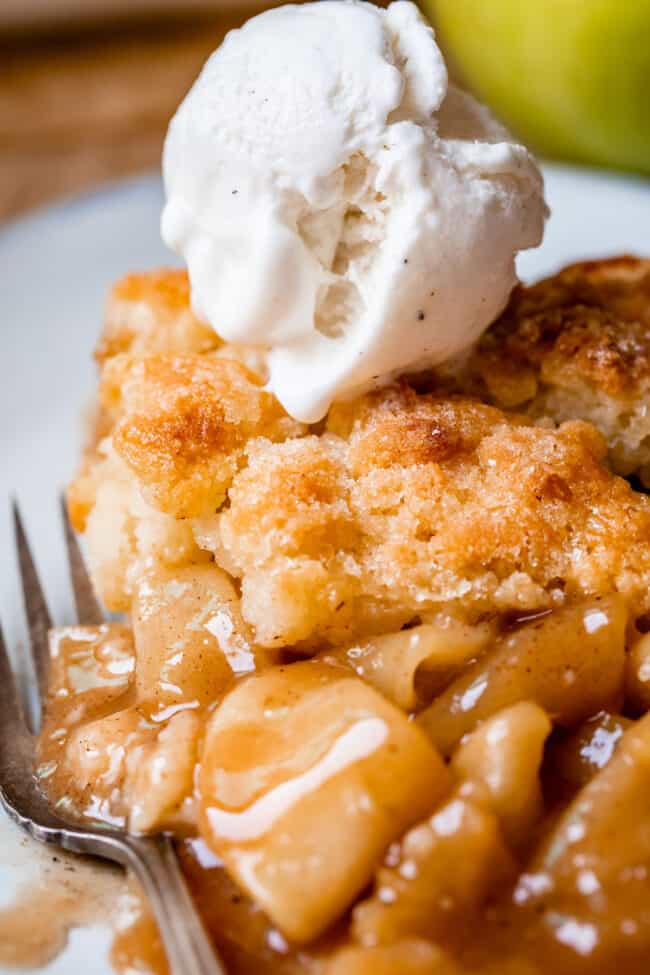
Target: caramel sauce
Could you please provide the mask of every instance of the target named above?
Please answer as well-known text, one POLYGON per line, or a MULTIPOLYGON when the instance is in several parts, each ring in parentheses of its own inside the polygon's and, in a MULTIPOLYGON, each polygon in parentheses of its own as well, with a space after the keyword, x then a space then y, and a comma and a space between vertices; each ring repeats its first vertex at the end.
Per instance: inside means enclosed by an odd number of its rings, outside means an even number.
POLYGON ((136 972, 151 975, 171 975, 158 928, 144 896, 139 891, 133 890, 133 896, 135 912, 129 923, 119 929, 114 937, 110 953, 110 962, 115 971, 120 975, 132 975, 136 972))
POLYGON ((202 840, 190 840, 182 841, 177 847, 182 868, 193 897, 218 952, 230 975, 297 975, 301 973, 318 973, 322 970, 323 962, 336 938, 334 934, 310 946, 309 951, 291 945, 269 921, 265 914, 250 900, 230 878, 217 858, 210 854, 202 840))
MULTIPOLYGON (((160 805, 163 826, 177 833, 177 850, 193 897, 229 975, 327 975, 341 948, 355 946, 340 970, 360 975, 373 971, 371 945, 391 929, 390 898, 401 898, 401 927, 385 945, 399 957, 399 938, 427 938, 426 930, 409 930, 409 904, 418 904, 418 869, 407 852, 437 809, 454 809, 454 796, 461 796, 474 832, 464 843, 461 824, 450 813, 435 835, 436 852, 450 867, 421 873, 440 887, 426 891, 431 910, 453 910, 454 924, 437 922, 428 935, 451 958, 449 971, 491 975, 599 975, 641 975, 650 965, 650 800, 650 717, 633 722, 623 715, 627 610, 615 597, 505 622, 490 644, 476 655, 463 640, 461 667, 410 722, 395 701, 413 694, 412 676, 400 674, 398 694, 357 676, 339 662, 293 663, 260 671, 228 695, 226 707, 196 706, 198 670, 170 655, 178 683, 162 690, 179 698, 172 717, 161 721, 134 690, 135 654, 124 631, 59 634, 49 711, 40 749, 43 786, 81 812, 103 811, 125 822, 138 793, 128 778, 153 758, 168 773, 176 767, 158 747, 165 730, 189 709, 200 736, 190 744, 202 756, 200 773, 173 804, 160 805), (352 910, 337 907, 324 925, 314 923, 315 938, 298 934, 292 944, 286 932, 303 908, 300 898, 320 899, 316 873, 303 851, 326 851, 328 884, 322 899, 325 903, 339 875, 332 865, 338 856, 347 868, 375 831, 378 840, 366 860, 378 868, 386 847, 386 827, 410 781, 416 788, 407 805, 422 803, 412 818, 401 812, 382 869, 359 872, 352 910), (485 881, 488 896, 477 899, 460 887, 447 837, 470 858, 489 854, 492 832, 509 846, 504 880, 485 881), (111 720, 110 759, 96 775, 92 750, 100 739, 74 739, 79 730, 111 720), (532 705, 511 715, 509 749, 472 733, 522 701, 532 705), (286 901, 282 933, 272 920, 287 863, 305 866, 286 901), (537 792, 529 804, 516 794, 517 782, 527 782, 531 728, 537 727, 537 792), (372 722, 383 725, 381 740, 355 757, 363 742, 357 733, 351 751, 345 735, 372 722), (383 923, 359 938, 357 908, 375 899, 383 923), (247 881, 267 897, 268 914, 245 893, 247 881), (430 761, 431 740, 450 761, 449 770, 430 761), (397 863, 394 889, 378 890, 376 877, 389 875, 397 863), (351 808, 370 811, 368 818, 349 830, 351 808), (328 771, 341 740, 349 760, 328 771), (273 813, 260 827, 255 815, 268 807, 273 813), (183 702, 185 673, 193 696, 183 702), (548 718, 532 721, 530 706, 548 718), (255 873, 260 863, 269 865, 270 874, 255 873), (457 761, 469 738, 476 744, 457 761), (416 777, 421 767, 427 768, 427 783, 416 777), (251 870, 245 865, 248 854, 257 857, 251 870), (498 807, 512 793, 512 807, 498 807), (495 780, 481 784, 483 771, 495 780)), ((117 971, 168 974, 162 943, 146 904, 129 888, 129 911, 115 914, 117 931, 111 959, 117 971)), ((92 893, 85 908, 77 894, 75 921, 59 909, 60 926, 44 948, 33 947, 31 957, 50 958, 64 941, 69 924, 94 918, 92 893)), ((20 928, 23 902, 0 920, 0 933, 20 928)), ((196 652, 191 629, 182 650, 189 658, 196 652)), ((392 641, 382 642, 381 654, 392 654, 392 641)), ((353 901, 344 891, 336 904, 353 901)))
MULTIPOLYGON (((199 839, 187 839, 177 843, 177 852, 189 889, 214 944, 215 950, 231 975, 295 975, 308 973, 316 975, 323 969, 323 962, 336 942, 336 935, 331 935, 306 951, 293 947, 269 922, 265 915, 231 880, 220 862, 199 839)), ((114 938, 110 956, 111 963, 119 975, 130 975, 134 972, 145 972, 154 975, 169 975, 169 969, 159 932, 146 900, 138 888, 131 884, 132 905, 130 922, 119 928, 114 938)))
POLYGON ((123 911, 128 897, 127 883, 122 870, 109 864, 36 844, 18 832, 17 828, 2 817, 0 821, 0 861, 8 867, 10 878, 34 874, 21 884, 20 878, 14 899, 0 910, 0 965, 17 969, 41 967, 49 963, 66 948, 70 929, 86 925, 107 923, 114 928, 123 911))

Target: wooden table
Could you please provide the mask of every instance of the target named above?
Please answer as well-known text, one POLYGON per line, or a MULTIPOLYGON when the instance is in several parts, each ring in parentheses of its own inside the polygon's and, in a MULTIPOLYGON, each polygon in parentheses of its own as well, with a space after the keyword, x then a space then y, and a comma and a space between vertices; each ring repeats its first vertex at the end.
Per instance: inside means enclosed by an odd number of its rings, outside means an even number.
POLYGON ((112 29, 105 28, 37 37, 29 36, 0 39, 0 220, 11 218, 32 207, 104 182, 159 166, 163 137, 171 114, 197 74, 207 55, 219 44, 226 31, 254 12, 254 8, 242 8, 210 18, 193 17, 112 29))

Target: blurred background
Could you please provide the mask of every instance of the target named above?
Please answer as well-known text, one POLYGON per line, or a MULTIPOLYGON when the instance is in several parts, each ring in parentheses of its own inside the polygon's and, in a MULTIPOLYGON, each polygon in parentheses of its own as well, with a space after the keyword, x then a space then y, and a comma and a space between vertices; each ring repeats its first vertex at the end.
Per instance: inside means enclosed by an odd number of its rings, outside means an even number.
MULTIPOLYGON (((167 122, 209 53, 218 45, 227 31, 264 7, 253 0, 0 0, 0 220, 10 219, 32 207, 111 180, 157 167, 167 122)), ((422 0, 459 79, 481 96, 526 141, 544 155, 650 175, 650 0, 422 0)))

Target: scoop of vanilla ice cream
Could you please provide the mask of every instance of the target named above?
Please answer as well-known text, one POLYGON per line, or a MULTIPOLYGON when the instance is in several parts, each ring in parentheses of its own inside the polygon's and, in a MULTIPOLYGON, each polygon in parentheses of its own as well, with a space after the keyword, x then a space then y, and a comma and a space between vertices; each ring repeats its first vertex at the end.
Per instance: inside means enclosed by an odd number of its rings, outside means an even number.
POLYGON ((167 202, 162 217, 163 239, 187 261, 194 309, 225 340, 253 352, 270 389, 293 417, 305 422, 319 421, 333 401, 384 382, 402 372, 425 368, 453 358, 472 344, 503 307, 516 280, 514 262, 517 252, 540 243, 546 212, 541 174, 527 150, 515 142, 481 105, 449 83, 445 64, 431 29, 411 2, 395 2, 385 10, 357 0, 322 0, 318 3, 270 9, 229 34, 208 62, 169 126, 163 161, 167 202))

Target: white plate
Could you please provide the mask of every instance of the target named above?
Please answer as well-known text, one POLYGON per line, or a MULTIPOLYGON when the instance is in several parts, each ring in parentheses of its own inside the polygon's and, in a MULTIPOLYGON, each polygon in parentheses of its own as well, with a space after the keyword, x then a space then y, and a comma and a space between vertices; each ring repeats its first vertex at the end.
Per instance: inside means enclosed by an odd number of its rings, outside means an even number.
MULTIPOLYGON (((0 617, 12 646, 17 647, 24 638, 18 587, 11 549, 7 500, 10 494, 18 495, 36 546, 37 559, 56 620, 70 619, 71 607, 57 517, 57 495, 75 467, 83 408, 93 395, 94 372, 90 357, 100 324, 104 299, 111 282, 125 272, 172 262, 161 243, 158 230, 161 195, 159 180, 152 176, 89 195, 33 215, 0 232, 0 617)), ((650 255, 650 183, 565 167, 546 167, 548 198, 553 211, 543 247, 522 257, 519 271, 526 281, 551 272, 572 259, 607 256, 626 251, 650 255)), ((106 957, 107 933, 92 929, 74 936, 67 951, 48 971, 109 973, 106 957)), ((0 906, 7 901, 23 868, 10 867, 12 842, 0 835, 0 906)))

